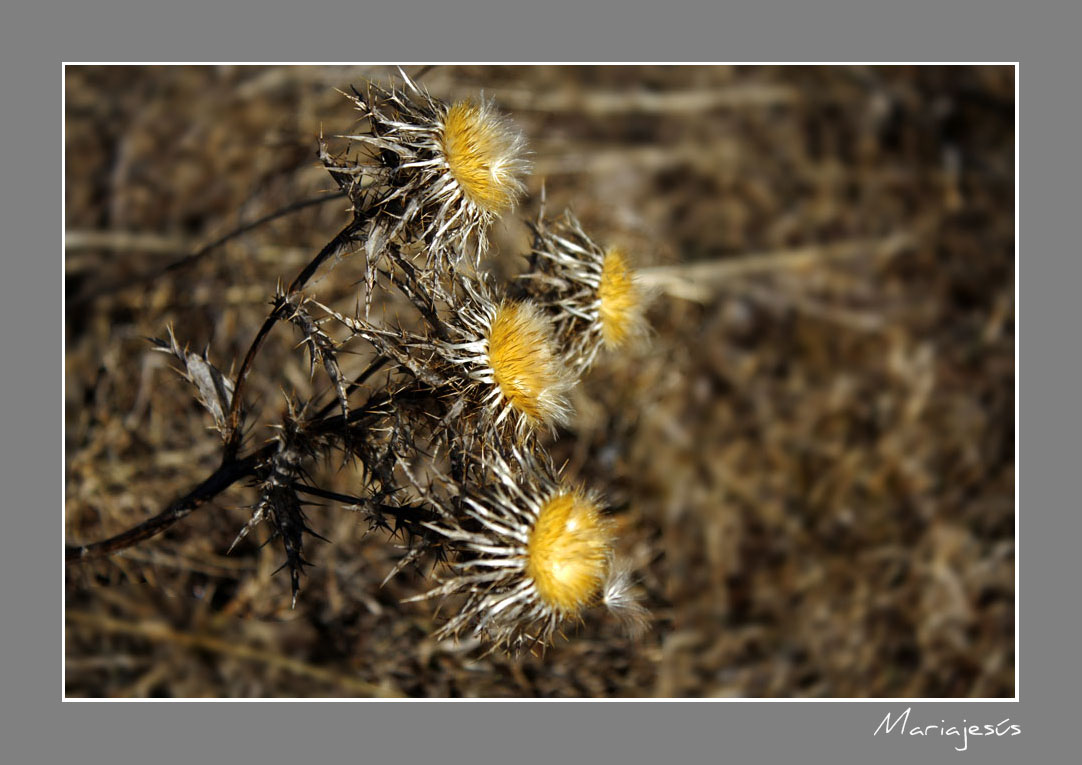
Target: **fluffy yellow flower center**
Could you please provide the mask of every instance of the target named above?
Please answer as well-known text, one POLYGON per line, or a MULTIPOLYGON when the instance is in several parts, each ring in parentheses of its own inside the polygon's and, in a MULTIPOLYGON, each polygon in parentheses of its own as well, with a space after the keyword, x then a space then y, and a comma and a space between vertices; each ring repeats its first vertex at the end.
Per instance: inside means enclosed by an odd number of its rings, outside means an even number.
POLYGON ((513 172, 514 137, 502 123, 483 108, 469 102, 457 102, 450 107, 444 121, 441 145, 450 171, 468 199, 484 211, 496 214, 507 210, 515 200, 519 188, 513 172))
POLYGON ((488 338, 488 364, 503 395, 514 408, 535 423, 550 423, 559 413, 562 403, 563 380, 559 362, 552 348, 548 324, 533 305, 528 303, 505 302, 498 309, 489 329, 488 338))
POLYGON ((599 312, 604 343, 608 348, 618 348, 626 343, 635 330, 640 314, 640 298, 632 277, 632 272, 622 251, 616 248, 610 248, 607 252, 603 261, 601 277, 598 292, 600 307, 599 312))
POLYGON ((540 597, 548 606, 566 615, 573 615, 591 603, 602 588, 608 565, 610 540, 608 528, 596 505, 577 493, 571 492, 556 495, 543 506, 529 538, 527 572, 533 581, 540 597))

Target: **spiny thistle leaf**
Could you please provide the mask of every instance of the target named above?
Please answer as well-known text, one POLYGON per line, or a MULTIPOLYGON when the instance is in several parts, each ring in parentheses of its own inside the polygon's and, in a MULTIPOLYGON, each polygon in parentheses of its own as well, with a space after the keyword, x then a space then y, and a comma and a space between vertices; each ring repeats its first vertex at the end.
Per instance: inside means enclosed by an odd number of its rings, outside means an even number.
POLYGON ((196 387, 198 400, 212 416, 220 433, 225 437, 227 430, 227 421, 232 402, 234 382, 209 362, 206 351, 201 355, 180 347, 175 337, 173 328, 168 327, 169 341, 156 338, 147 338, 155 346, 154 350, 171 354, 183 364, 183 368, 176 371, 196 387))

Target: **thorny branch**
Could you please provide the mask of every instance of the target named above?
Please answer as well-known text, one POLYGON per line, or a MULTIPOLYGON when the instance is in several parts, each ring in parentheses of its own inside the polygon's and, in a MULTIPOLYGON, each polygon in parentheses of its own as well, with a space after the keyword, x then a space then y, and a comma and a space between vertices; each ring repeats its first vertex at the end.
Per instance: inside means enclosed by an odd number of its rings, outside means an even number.
POLYGON ((403 88, 370 85, 348 96, 363 114, 364 131, 346 137, 357 150, 333 156, 320 135, 318 156, 351 204, 352 218, 271 301, 272 305, 230 381, 207 358, 180 346, 170 328, 168 340, 153 340, 155 349, 172 354, 223 438, 222 460, 214 472, 151 519, 104 541, 66 547, 67 561, 102 558, 161 533, 242 479, 248 479, 257 496, 233 546, 264 522, 284 549, 294 605, 306 565, 305 537, 322 538, 306 518, 307 497, 329 500, 362 511, 371 525, 405 537, 407 551, 388 576, 428 554, 438 562, 453 557, 455 575, 422 597, 464 593, 466 607, 439 631, 452 636, 468 628, 507 648, 527 648, 558 634, 561 623, 599 601, 623 618, 640 619, 612 550, 610 531, 594 494, 563 484, 540 445, 538 434, 568 421, 570 385, 594 362, 602 342, 635 335, 642 306, 623 259, 593 244, 570 215, 550 235, 545 220, 537 220, 533 272, 523 280, 542 289, 498 289, 479 269, 491 224, 525 192, 521 177, 529 169, 523 136, 488 104, 439 102, 403 74, 403 88), (268 443, 240 457, 246 430, 245 389, 256 360, 277 323, 286 321, 300 333, 312 376, 319 368, 329 381, 330 401, 291 395, 268 443), (348 316, 302 292, 325 263, 335 264, 349 251, 364 257, 364 307, 348 316), (338 453, 361 468, 360 491, 345 493, 322 487, 312 474, 315 463, 338 453), (369 306, 375 292, 403 295, 421 329, 369 321, 369 306), (367 367, 349 379, 338 357, 342 346, 359 341, 367 346, 367 367), (531 563, 527 540, 542 526, 543 548, 531 563), (359 405, 349 398, 363 388, 368 394, 359 405), (381 370, 381 385, 369 384, 381 370))
POLYGON ((159 514, 120 534, 99 542, 83 545, 66 545, 65 556, 67 561, 105 557, 158 535, 199 508, 238 481, 254 475, 256 469, 273 451, 273 443, 244 458, 225 462, 200 484, 174 501, 159 514))
POLYGON ((277 297, 274 307, 257 333, 248 350, 235 379, 233 399, 228 421, 225 452, 225 461, 235 458, 242 437, 241 416, 244 386, 252 364, 262 345, 274 325, 282 318, 289 304, 287 299, 301 289, 325 261, 340 254, 353 243, 357 225, 356 219, 348 225, 330 242, 326 245, 294 279, 285 295, 277 297))

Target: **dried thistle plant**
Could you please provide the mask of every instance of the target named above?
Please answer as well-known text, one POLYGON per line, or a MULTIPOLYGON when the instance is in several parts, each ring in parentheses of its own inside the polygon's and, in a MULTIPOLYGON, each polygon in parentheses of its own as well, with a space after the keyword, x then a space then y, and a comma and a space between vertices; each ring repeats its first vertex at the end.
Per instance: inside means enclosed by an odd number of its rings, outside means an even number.
POLYGON ((374 526, 402 532, 409 550, 388 577, 427 553, 448 564, 438 585, 416 599, 451 597, 458 608, 437 631, 437 637, 478 635, 509 651, 546 644, 593 605, 603 605, 634 629, 646 624, 646 613, 635 599, 627 566, 617 561, 613 533, 598 494, 562 481, 537 437, 570 419, 569 390, 605 349, 620 349, 643 332, 643 297, 622 252, 597 246, 568 212, 557 224, 537 219, 525 290, 503 291, 478 270, 492 223, 522 199, 528 163, 522 134, 487 101, 442 103, 403 74, 400 85, 369 85, 348 95, 361 113, 360 129, 344 137, 352 148, 333 156, 321 136, 319 158, 351 203, 352 220, 288 284, 273 293, 269 315, 256 333, 236 373, 228 376, 202 355, 181 348, 172 331, 154 347, 173 356, 223 439, 222 462, 215 472, 157 516, 109 540, 67 547, 69 561, 108 555, 163 531, 240 479, 252 481, 251 519, 239 530, 234 545, 263 523, 282 544, 294 605, 301 587, 307 536, 317 536, 303 510, 309 496, 330 499, 359 508, 374 526), (298 330, 311 374, 326 375, 330 400, 292 396, 269 441, 244 454, 250 407, 245 400, 246 381, 265 342, 280 322, 298 330), (349 314, 331 308, 306 291, 317 273, 356 252, 364 259, 363 307, 349 314), (359 464, 365 481, 347 496, 319 486, 314 467, 332 456, 359 464), (372 296, 380 292, 400 292, 417 313, 413 327, 371 319, 372 296), (363 346, 370 362, 351 374, 343 355, 363 346))

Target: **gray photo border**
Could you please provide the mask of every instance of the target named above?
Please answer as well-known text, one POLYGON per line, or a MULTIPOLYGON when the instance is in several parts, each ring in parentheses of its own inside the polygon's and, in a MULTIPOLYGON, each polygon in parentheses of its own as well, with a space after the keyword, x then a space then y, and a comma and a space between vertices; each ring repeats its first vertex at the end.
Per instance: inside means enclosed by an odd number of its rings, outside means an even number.
POLYGON ((1079 153, 1067 139, 1078 128, 1076 71, 1069 56, 1080 13, 1037 3, 907 2, 873 10, 865 3, 756 3, 754 14, 718 7, 684 10, 669 3, 631 8, 611 0, 602 7, 565 3, 518 12, 498 0, 423 8, 406 1, 369 9, 354 2, 336 8, 248 2, 229 8, 203 0, 151 11, 144 2, 60 4, 45 2, 8 11, 3 33, 4 131, 4 310, 5 389, 3 459, 5 480, 3 693, 4 760, 15 762, 429 762, 437 758, 475 762, 907 762, 951 757, 952 741, 871 735, 886 713, 901 714, 909 703, 716 703, 712 702, 482 703, 63 704, 59 669, 63 653, 58 577, 63 504, 61 420, 62 334, 61 108, 62 61, 345 60, 639 61, 730 60, 1021 61, 1029 108, 1020 123, 1026 274, 1018 280, 1030 344, 1022 355, 1026 428, 1019 429, 1020 515, 1026 555, 1020 561, 1020 701, 911 704, 922 720, 1020 723, 1022 734, 972 742, 969 754, 987 763, 1070 759, 1078 661, 1069 650, 1077 640, 1079 609, 1071 595, 1079 574, 1079 516, 1065 486, 1077 459, 1078 409, 1065 398, 1078 361, 1069 312, 1079 269, 1075 246, 1065 230, 1078 203, 1072 189, 1079 153))

